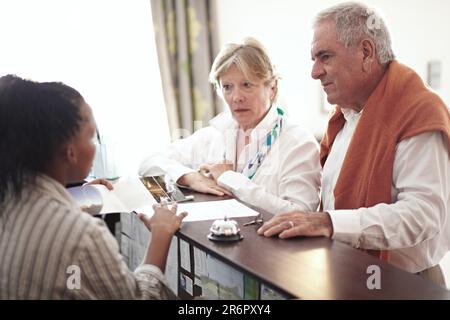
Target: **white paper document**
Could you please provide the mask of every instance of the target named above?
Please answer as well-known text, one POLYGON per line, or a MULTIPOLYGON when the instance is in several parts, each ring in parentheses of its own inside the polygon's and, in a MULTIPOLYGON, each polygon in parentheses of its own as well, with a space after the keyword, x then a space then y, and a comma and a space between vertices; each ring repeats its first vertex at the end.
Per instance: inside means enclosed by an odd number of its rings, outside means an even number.
POLYGON ((180 264, 182 268, 188 272, 191 272, 190 250, 189 243, 181 239, 180 242, 180 264))
POLYGON ((138 178, 125 178, 121 179, 113 185, 114 189, 109 191, 104 185, 91 185, 94 187, 101 193, 103 200, 103 205, 100 214, 115 212, 129 212, 134 210, 137 212, 141 212, 149 215, 153 215, 153 210, 152 205, 156 203, 156 201, 138 178))
POLYGON ((258 212, 248 207, 234 199, 229 199, 231 200, 226 200, 203 202, 186 203, 178 204, 178 212, 182 212, 184 211, 188 212, 188 216, 184 218, 183 222, 210 220, 223 219, 225 216, 229 218, 238 217, 242 217, 255 216, 259 214, 258 212))
POLYGON ((200 278, 204 276, 207 276, 207 256, 206 252, 203 251, 194 246, 194 272, 196 277, 200 278))
MULTIPOLYGON (((121 179, 114 184, 113 190, 109 190, 103 185, 92 185, 72 188, 71 194, 81 203, 83 201, 87 203, 92 202, 96 204, 96 207, 101 208, 100 212, 97 211, 93 214, 103 214, 121 212, 128 212, 135 211, 150 216, 154 214, 153 206, 157 201, 137 177, 128 177, 121 179), (86 192, 95 188, 99 192, 86 192)), ((189 214, 183 221, 188 222, 193 221, 212 220, 228 218, 256 216, 259 213, 234 199, 216 201, 185 203, 179 203, 177 213, 185 211, 189 214)))

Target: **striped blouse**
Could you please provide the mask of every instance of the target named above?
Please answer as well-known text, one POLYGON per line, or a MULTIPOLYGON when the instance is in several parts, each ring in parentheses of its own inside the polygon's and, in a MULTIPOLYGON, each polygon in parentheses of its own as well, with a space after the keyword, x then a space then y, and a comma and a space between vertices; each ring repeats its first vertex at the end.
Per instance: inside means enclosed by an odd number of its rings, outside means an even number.
POLYGON ((117 242, 101 219, 97 219, 81 211, 62 185, 48 176, 38 176, 35 184, 24 189, 20 200, 6 200, 0 207, 0 299, 165 299, 175 297, 167 286, 160 268, 146 264, 141 265, 133 272, 129 270, 120 254, 117 242))

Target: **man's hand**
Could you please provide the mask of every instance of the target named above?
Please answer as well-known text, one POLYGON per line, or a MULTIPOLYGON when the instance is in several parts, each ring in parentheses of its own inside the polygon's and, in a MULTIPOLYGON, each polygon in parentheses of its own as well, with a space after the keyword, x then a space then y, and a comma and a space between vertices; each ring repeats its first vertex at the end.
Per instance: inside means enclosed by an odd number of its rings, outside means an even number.
POLYGON ((207 193, 219 196, 230 195, 231 197, 231 193, 227 190, 217 185, 217 184, 212 178, 208 178, 199 172, 193 172, 184 175, 178 179, 177 183, 181 185, 185 185, 198 192, 207 193))
POLYGON ((112 183, 105 179, 103 179, 99 178, 91 181, 83 185, 91 185, 100 184, 106 186, 108 190, 112 190, 113 188, 113 187, 112 183))
POLYGON ((299 236, 322 236, 331 237, 333 233, 333 228, 331 219, 328 213, 324 212, 313 212, 309 213, 297 211, 295 212, 277 215, 267 222, 257 231, 259 235, 263 235, 267 237, 270 237, 278 234, 281 239, 299 236))
POLYGON ((228 162, 222 162, 224 163, 210 164, 202 164, 199 168, 211 174, 215 181, 219 180, 218 179, 224 172, 233 170, 233 164, 228 162))

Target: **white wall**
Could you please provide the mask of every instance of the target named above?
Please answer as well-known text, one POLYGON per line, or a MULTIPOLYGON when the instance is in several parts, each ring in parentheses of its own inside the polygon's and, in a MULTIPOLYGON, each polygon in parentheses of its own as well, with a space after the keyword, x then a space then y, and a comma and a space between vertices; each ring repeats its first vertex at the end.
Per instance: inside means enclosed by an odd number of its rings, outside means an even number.
MULTIPOLYGON (((280 98, 286 102, 290 115, 319 137, 326 127, 327 115, 321 114, 319 108, 322 91, 318 81, 314 81, 310 76, 312 63, 310 55, 310 44, 312 36, 311 25, 314 15, 320 10, 341 1, 326 0, 316 1, 282 0, 217 0, 218 20, 220 43, 235 42, 246 36, 254 36, 266 46, 273 61, 283 78, 280 84, 280 98)), ((450 44, 448 40, 448 31, 450 31, 450 1, 446 0, 373 0, 365 2, 381 12, 390 28, 394 50, 399 60, 413 68, 425 79, 428 60, 442 60, 443 72, 441 94, 446 103, 450 105, 450 44)))
MULTIPOLYGON (((289 114, 317 136, 321 136, 325 130, 327 115, 321 114, 319 107, 322 91, 318 81, 314 81, 310 76, 312 63, 310 55, 310 43, 312 36, 311 25, 313 17, 318 11, 342 1, 327 0, 315 1, 283 0, 216 0, 218 12, 218 24, 220 43, 236 42, 247 36, 253 36, 262 42, 268 50, 273 62, 283 78, 280 83, 280 99, 286 102, 289 114)), ((441 88, 439 92, 446 103, 450 106, 450 44, 448 32, 450 31, 450 0, 371 0, 364 2, 374 7, 383 15, 390 30, 393 42, 393 47, 399 61, 415 69, 425 80, 428 60, 440 60, 442 64, 441 88)), ((450 289, 450 253, 441 262, 450 289)))
POLYGON ((0 22, 1 38, 0 61, 0 76, 10 73, 23 77, 39 81, 61 81, 79 90, 93 110, 100 131, 107 141, 114 141, 116 146, 114 160, 120 175, 136 174, 141 157, 148 151, 160 149, 170 141, 169 131, 162 92, 162 87, 153 34, 150 0, 129 1, 125 0, 39 0, 0 0, 0 22))

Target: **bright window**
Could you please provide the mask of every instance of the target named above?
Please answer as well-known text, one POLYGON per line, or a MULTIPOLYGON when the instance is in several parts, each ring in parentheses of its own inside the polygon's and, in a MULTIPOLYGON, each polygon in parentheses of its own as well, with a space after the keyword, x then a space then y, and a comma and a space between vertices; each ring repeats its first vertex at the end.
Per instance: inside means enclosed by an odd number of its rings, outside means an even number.
POLYGON ((120 175, 135 174, 142 156, 150 151, 154 151, 169 143, 170 138, 163 97, 154 39, 150 0, 38 0, 1 0, 0 5, 0 28, 1 32, 0 75, 12 73, 22 77, 40 81, 61 81, 79 90, 93 110, 100 131, 107 140, 116 142, 116 161, 120 175))

